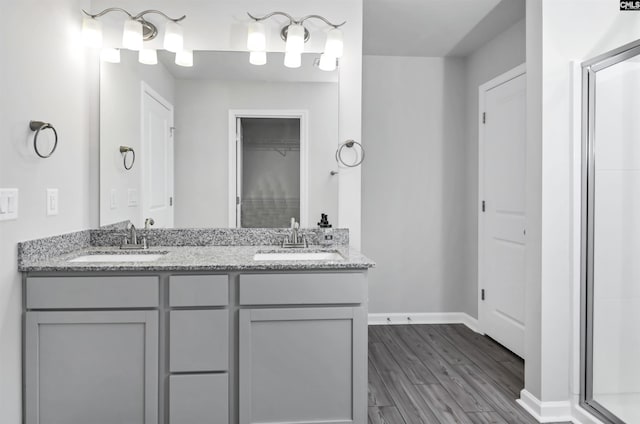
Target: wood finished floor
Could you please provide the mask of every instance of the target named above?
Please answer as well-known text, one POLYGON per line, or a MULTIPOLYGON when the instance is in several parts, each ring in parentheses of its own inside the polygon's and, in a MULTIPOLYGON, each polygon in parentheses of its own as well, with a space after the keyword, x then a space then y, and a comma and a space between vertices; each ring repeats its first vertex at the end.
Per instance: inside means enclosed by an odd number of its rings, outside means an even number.
POLYGON ((369 395, 368 424, 447 424, 451 423, 472 424, 498 423, 503 424, 533 424, 538 423, 515 402, 524 386, 524 361, 489 338, 475 333, 462 324, 433 325, 370 326, 368 354, 369 395))

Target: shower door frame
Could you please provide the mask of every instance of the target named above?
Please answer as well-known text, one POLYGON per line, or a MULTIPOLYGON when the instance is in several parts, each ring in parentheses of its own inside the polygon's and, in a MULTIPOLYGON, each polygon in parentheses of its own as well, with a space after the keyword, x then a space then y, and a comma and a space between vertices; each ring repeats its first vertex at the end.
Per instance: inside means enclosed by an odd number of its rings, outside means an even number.
POLYGON ((640 39, 582 63, 582 148, 581 231, 581 266, 580 367, 580 406, 604 422, 616 424, 626 424, 593 398, 593 336, 594 292, 594 243, 593 239, 594 229, 595 185, 595 162, 596 158, 594 153, 595 135, 596 76, 599 71, 634 57, 640 55, 640 39))

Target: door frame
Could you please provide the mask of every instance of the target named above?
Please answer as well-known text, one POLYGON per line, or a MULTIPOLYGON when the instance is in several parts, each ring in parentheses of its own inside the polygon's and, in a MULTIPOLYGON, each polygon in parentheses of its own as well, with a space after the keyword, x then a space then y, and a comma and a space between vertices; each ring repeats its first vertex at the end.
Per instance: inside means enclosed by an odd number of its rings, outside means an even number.
POLYGON ((522 75, 526 75, 526 63, 522 63, 514 68, 498 76, 479 86, 478 121, 478 211, 477 219, 478 225, 478 251, 477 258, 478 262, 477 275, 478 323, 478 329, 480 333, 486 334, 486 319, 483 306, 482 293, 484 282, 483 278, 485 266, 484 261, 484 253, 482 244, 485 233, 482 205, 484 197, 484 143, 485 145, 483 126, 483 114, 485 109, 486 93, 490 90, 497 87, 522 75))
POLYGON ((300 120, 300 227, 305 229, 308 225, 308 140, 308 111, 300 109, 229 109, 228 140, 228 220, 229 228, 239 228, 237 223, 236 192, 237 172, 236 133, 236 122, 237 118, 296 118, 300 120))
POLYGON ((174 118, 175 120, 174 106, 147 83, 141 80, 140 127, 140 167, 141 171, 139 196, 140 202, 140 223, 143 223, 145 219, 145 211, 148 205, 148 201, 145 194, 145 189, 148 183, 147 168, 147 164, 144 138, 145 130, 144 124, 145 120, 145 108, 144 103, 146 95, 150 96, 164 107, 168 109, 171 115, 169 133, 171 156, 172 163, 171 167, 173 171, 171 179, 171 189, 169 195, 173 200, 170 205, 172 209, 172 222, 175 226, 175 200, 174 196, 175 182, 175 152, 174 139, 175 127, 174 118))

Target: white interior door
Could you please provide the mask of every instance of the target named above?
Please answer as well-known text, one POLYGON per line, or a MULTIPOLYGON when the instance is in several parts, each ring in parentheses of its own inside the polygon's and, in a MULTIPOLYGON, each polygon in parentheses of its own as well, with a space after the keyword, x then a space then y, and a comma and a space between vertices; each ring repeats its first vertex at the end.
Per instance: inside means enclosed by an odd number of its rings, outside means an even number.
POLYGON ((153 218, 155 222, 155 227, 170 228, 174 226, 174 209, 173 192, 174 178, 173 129, 173 106, 147 86, 143 84, 142 97, 142 175, 142 221, 147 218, 153 218))
POLYGON ((479 252, 479 287, 480 291, 479 312, 480 327, 487 334, 518 355, 524 356, 525 306, 525 258, 526 238, 525 219, 526 97, 526 78, 523 67, 512 71, 480 87, 481 110, 480 139, 480 173, 479 252))

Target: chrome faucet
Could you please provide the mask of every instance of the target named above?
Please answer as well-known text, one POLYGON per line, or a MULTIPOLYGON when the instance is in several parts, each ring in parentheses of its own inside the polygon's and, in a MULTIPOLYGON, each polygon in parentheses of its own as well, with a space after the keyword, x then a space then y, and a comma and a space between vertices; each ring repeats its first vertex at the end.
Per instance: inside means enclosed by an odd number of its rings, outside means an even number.
POLYGON ((122 245, 119 247, 122 249, 137 249, 141 250, 144 249, 148 249, 148 246, 146 236, 143 236, 141 241, 142 242, 138 243, 138 238, 136 229, 133 223, 130 223, 127 228, 129 232, 129 237, 125 236, 122 245))
POLYGON ((291 232, 290 236, 286 237, 285 238, 282 244, 282 247, 289 248, 304 248, 308 247, 307 239, 304 235, 300 235, 299 232, 300 225, 292 216, 291 221, 291 232))

